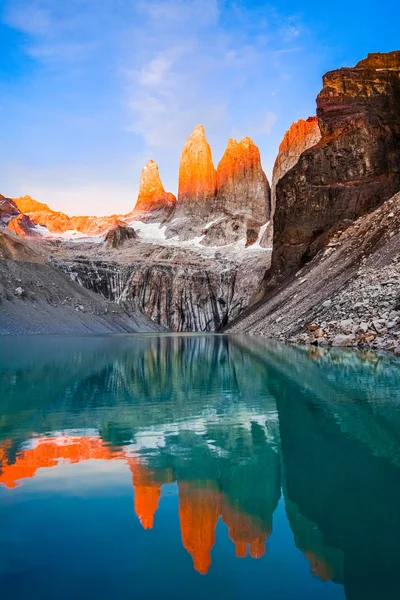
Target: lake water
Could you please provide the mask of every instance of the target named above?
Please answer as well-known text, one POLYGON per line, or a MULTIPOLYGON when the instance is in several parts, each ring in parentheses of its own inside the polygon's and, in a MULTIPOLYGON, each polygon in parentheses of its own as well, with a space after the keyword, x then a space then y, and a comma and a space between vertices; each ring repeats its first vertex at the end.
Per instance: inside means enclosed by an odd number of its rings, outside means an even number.
POLYGON ((0 337, 0 599, 58 600, 244 598, 331 600, 396 599, 400 597, 400 363, 393 358, 379 358, 371 352, 305 350, 257 338, 212 336, 147 336, 27 337, 0 337))

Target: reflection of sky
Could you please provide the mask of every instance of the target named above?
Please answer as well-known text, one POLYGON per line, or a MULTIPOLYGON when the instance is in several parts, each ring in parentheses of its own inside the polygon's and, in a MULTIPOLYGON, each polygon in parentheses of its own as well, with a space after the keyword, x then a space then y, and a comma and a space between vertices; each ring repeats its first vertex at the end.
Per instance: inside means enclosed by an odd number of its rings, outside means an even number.
POLYGON ((291 122, 315 113, 315 98, 321 86, 321 76, 325 71, 342 66, 352 66, 369 52, 394 50, 398 45, 399 4, 394 0, 387 0, 383 10, 366 10, 365 2, 338 0, 334 5, 313 0, 273 1, 245 0, 241 2, 212 0, 154 0, 125 2, 112 0, 69 1, 51 0, 4 0, 0 4, 0 116, 2 127, 0 146, 0 193, 13 196, 29 193, 38 199, 70 214, 126 212, 133 207, 142 166, 150 157, 157 161, 167 189, 176 193, 179 154, 185 139, 197 123, 204 123, 217 163, 229 138, 250 135, 260 147, 264 166, 269 176, 280 141, 291 122))
MULTIPOLYGON (((65 460, 60 460, 58 464, 50 468, 42 467, 37 470, 35 476, 18 482, 22 486, 9 491, 13 494, 24 487, 27 494, 43 494, 52 493, 84 497, 103 487, 102 494, 113 495, 119 494, 122 486, 132 489, 131 480, 131 475, 128 464, 122 459, 115 460, 88 459, 76 464, 71 464, 65 460)), ((1 490, 5 488, 0 486, 1 490)))

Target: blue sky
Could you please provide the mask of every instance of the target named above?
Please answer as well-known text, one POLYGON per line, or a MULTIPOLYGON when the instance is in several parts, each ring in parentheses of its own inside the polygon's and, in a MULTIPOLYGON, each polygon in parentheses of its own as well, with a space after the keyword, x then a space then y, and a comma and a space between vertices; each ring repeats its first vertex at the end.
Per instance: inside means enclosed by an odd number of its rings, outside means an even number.
POLYGON ((321 87, 321 75, 330 69, 353 65, 369 52, 400 49, 399 19, 400 3, 389 0, 380 9, 362 1, 317 2, 313 0, 264 2, 241 0, 0 0, 0 193, 11 197, 28 194, 70 214, 106 214, 129 211, 135 203, 141 169, 150 157, 157 162, 166 190, 176 193, 179 156, 183 143, 197 123, 203 123, 213 151, 215 165, 221 157, 228 138, 249 135, 259 145, 265 171, 270 175, 280 141, 291 122, 315 114, 315 98, 321 87))

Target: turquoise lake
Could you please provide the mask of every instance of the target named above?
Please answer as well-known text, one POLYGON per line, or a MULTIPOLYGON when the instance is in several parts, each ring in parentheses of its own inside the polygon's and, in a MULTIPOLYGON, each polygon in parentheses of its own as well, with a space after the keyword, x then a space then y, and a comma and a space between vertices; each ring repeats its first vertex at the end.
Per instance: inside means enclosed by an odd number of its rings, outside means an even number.
POLYGON ((202 335, 42 336, 0 337, 0 599, 59 600, 265 598, 269 600, 400 599, 400 360, 367 352, 299 348, 255 337, 202 335))

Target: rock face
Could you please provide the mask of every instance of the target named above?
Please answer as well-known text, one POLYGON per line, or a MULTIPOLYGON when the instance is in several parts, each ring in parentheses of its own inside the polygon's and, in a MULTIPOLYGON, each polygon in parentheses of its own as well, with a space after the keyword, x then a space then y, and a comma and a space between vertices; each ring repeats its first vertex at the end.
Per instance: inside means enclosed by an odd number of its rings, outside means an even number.
POLYGON ((115 249, 121 247, 126 241, 134 239, 139 239, 134 229, 127 226, 123 223, 121 223, 111 229, 107 234, 105 239, 108 246, 115 249))
POLYGON ((74 216, 70 218, 74 229, 79 232, 87 236, 99 236, 106 235, 109 230, 118 227, 121 223, 120 217, 117 215, 113 215, 104 217, 88 216, 74 216))
POLYGON ((49 209, 49 210, 34 212, 29 212, 28 215, 31 221, 38 225, 45 227, 52 233, 59 234, 66 233, 64 232, 74 230, 74 226, 70 218, 65 213, 53 211, 49 209))
POLYGON ((217 205, 222 210, 235 215, 242 215, 257 222, 262 226, 270 217, 270 187, 266 176, 261 166, 260 151, 250 138, 246 137, 239 142, 230 138, 227 147, 217 169, 217 205))
POLYGON ((22 213, 27 213, 48 211, 52 212, 48 205, 37 201, 33 199, 28 195, 18 198, 12 199, 18 209, 22 213))
POLYGON ((250 245, 256 241, 261 227, 269 220, 271 210, 270 187, 266 176, 262 169, 259 150, 255 144, 247 137, 238 142, 232 139, 228 140, 228 145, 216 172, 213 163, 211 149, 205 137, 204 128, 198 125, 187 141, 182 152, 179 176, 179 191, 176 209, 172 215, 167 228, 167 237, 179 236, 180 241, 199 237, 203 246, 222 246, 246 239, 246 245, 250 245))
POLYGON ((216 173, 213 162, 211 149, 206 139, 203 125, 198 125, 194 130, 187 140, 181 154, 179 172, 179 187, 177 205, 177 214, 190 212, 191 216, 207 217, 211 207, 215 203, 216 189, 216 173))
POLYGON ((40 233, 37 231, 35 223, 30 219, 28 215, 20 214, 15 217, 8 223, 7 228, 22 237, 40 237, 40 233))
POLYGON ((86 249, 84 258, 79 247, 75 251, 69 250, 67 258, 63 247, 52 249, 55 265, 79 284, 115 303, 138 309, 156 324, 173 331, 218 331, 242 312, 253 301, 253 292, 260 285, 271 255, 260 251, 249 254, 240 261, 235 257, 205 257, 188 249, 144 243, 138 241, 114 255, 110 257, 110 250, 105 245, 93 244, 86 249))
POLYGON ((166 192, 161 181, 158 166, 152 159, 145 166, 142 171, 140 182, 140 186, 138 198, 132 214, 141 214, 147 221, 149 216, 153 219, 159 220, 168 217, 174 208, 176 203, 176 198, 172 193, 166 192))
POLYGON ((19 212, 13 200, 7 198, 0 194, 0 224, 8 224, 10 220, 17 216, 19 212))
POLYGON ((319 142, 321 135, 318 122, 318 116, 310 117, 306 120, 301 119, 295 123, 293 123, 286 133, 279 147, 279 152, 274 165, 273 172, 272 182, 273 198, 275 189, 277 183, 298 161, 301 154, 319 142))
POLYGON ((298 161, 301 154, 316 144, 320 141, 321 135, 317 117, 310 117, 306 120, 300 120, 292 125, 286 133, 279 147, 279 152, 274 165, 271 190, 271 222, 265 231, 260 243, 261 247, 271 248, 273 244, 273 226, 272 221, 275 209, 276 201, 276 184, 298 161))
POLYGON ((296 164, 276 182, 276 208, 274 220, 274 246, 270 285, 294 273, 303 264, 312 258, 320 248, 325 246, 333 233, 355 219, 378 206, 400 190, 400 51, 384 54, 372 54, 352 68, 344 68, 327 73, 323 79, 323 88, 317 99, 317 114, 321 137, 318 143, 301 154, 296 164))
MULTIPOLYGON (((80 286, 49 263, 46 255, 33 250, 29 242, 25 239, 13 237, 6 230, 0 234, 0 333, 15 334, 40 333, 103 333, 160 331, 159 327, 153 323, 139 310, 130 309, 129 313, 122 307, 80 286)), ((35 240, 34 247, 39 247, 35 240)))

